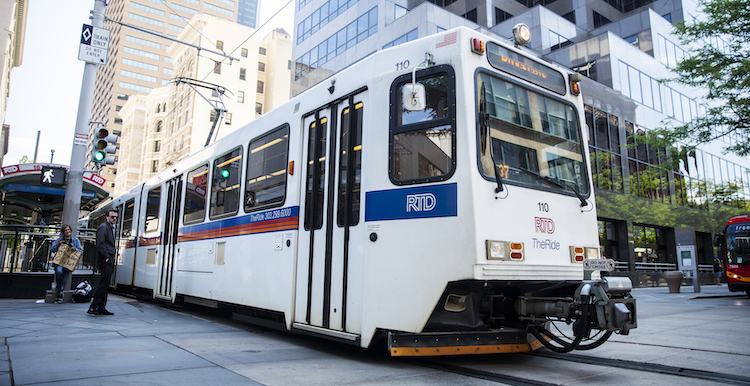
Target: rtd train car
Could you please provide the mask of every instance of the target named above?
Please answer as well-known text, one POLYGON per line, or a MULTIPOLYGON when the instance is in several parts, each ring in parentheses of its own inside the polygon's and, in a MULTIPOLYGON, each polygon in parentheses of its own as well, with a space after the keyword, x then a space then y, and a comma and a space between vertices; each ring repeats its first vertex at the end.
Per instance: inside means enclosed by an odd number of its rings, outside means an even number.
POLYGON ((396 356, 443 355, 529 351, 545 345, 557 351, 593 348, 604 342, 613 332, 626 334, 636 326, 636 309, 629 278, 584 276, 584 263, 600 262, 596 213, 578 75, 540 60, 522 47, 530 32, 524 24, 516 27, 517 44, 499 41, 466 28, 453 29, 372 54, 284 104, 189 156, 92 213, 89 227, 96 228, 109 208, 119 211, 119 246, 112 286, 170 302, 190 302, 212 307, 231 307, 237 318, 294 332, 312 334, 365 347, 377 344, 396 356), (553 322, 573 324, 569 339, 548 332, 553 322))
POLYGON ((739 216, 729 219, 725 227, 724 233, 716 237, 715 244, 721 248, 721 260, 726 277, 729 290, 733 292, 740 291, 745 291, 750 297, 750 216, 739 216))

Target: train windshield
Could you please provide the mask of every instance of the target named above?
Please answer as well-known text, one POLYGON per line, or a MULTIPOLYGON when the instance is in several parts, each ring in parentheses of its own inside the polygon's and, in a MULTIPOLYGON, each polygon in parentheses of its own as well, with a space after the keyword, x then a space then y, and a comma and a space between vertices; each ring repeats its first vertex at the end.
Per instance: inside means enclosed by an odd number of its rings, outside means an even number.
POLYGON ((491 178, 499 177, 503 182, 510 181, 527 186, 572 191, 580 197, 588 195, 589 187, 584 152, 582 145, 579 119, 573 106, 502 80, 489 74, 480 72, 477 76, 478 108, 478 141, 481 172, 491 178))
POLYGON ((746 224, 732 224, 727 229, 727 256, 729 264, 740 264, 745 265, 750 263, 750 225, 746 224))

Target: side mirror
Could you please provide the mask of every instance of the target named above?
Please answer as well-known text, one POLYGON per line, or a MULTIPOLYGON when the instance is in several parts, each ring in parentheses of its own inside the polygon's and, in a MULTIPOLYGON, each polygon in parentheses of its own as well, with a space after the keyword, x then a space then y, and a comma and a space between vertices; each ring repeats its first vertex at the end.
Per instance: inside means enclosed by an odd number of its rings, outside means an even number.
POLYGON ((724 236, 723 234, 718 234, 714 236, 713 243, 714 246, 720 246, 724 236))
POLYGON ((426 107, 426 97, 425 88, 423 84, 415 83, 408 83, 403 86, 403 104, 406 110, 411 111, 423 111, 426 107))

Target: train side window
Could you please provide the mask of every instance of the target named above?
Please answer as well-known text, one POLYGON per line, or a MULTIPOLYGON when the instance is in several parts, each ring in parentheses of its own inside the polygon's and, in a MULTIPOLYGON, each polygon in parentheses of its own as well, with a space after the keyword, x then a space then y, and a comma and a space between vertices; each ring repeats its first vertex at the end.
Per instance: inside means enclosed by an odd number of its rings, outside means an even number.
POLYGON ((240 187, 242 148, 239 147, 219 157, 214 160, 212 177, 210 215, 210 219, 236 214, 239 208, 240 194, 240 187))
POLYGON ((411 73, 401 76, 394 81, 391 87, 391 105, 389 163, 390 179, 395 185, 404 185, 448 180, 455 171, 456 154, 455 121, 455 75, 451 66, 441 65, 417 73, 417 82, 423 84, 426 90, 426 108, 422 111, 409 111, 404 108, 402 100, 403 86, 411 81, 411 73))
POLYGON ((145 230, 146 233, 154 232, 158 231, 159 227, 159 214, 161 195, 161 185, 149 190, 147 197, 146 211, 145 230))
POLYGON ((348 107, 343 110, 341 115, 340 158, 339 172, 338 211, 337 220, 338 226, 344 227, 344 216, 346 203, 348 155, 346 149, 349 139, 349 135, 352 135, 353 160, 352 161, 354 176, 351 190, 352 194, 350 203, 351 213, 349 221, 349 226, 353 226, 359 223, 361 172, 362 140, 363 112, 363 102, 355 103, 353 121, 354 119, 354 129, 350 131, 350 116, 348 107))
POLYGON ((132 230, 132 225, 134 213, 134 198, 126 202, 122 216, 122 225, 120 231, 121 237, 130 237, 132 230))
POLYGON ((255 211, 283 205, 285 198, 287 175, 288 146, 289 128, 287 124, 272 132, 250 141, 248 148, 247 172, 245 190, 245 199, 244 208, 245 212, 255 211))
POLYGON ((206 196, 208 185, 208 164, 204 164, 193 170, 187 174, 187 179, 183 221, 186 224, 202 222, 205 218, 206 196))

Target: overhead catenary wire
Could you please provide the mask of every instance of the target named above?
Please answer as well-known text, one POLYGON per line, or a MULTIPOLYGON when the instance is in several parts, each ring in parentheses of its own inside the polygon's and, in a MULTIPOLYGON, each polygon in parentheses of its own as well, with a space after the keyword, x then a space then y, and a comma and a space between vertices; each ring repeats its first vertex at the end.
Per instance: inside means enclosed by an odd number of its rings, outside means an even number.
MULTIPOLYGON (((241 48, 243 44, 244 44, 254 36, 263 28, 274 19, 287 7, 294 1, 292 0, 288 0, 284 5, 265 22, 260 27, 256 29, 234 49, 230 52, 228 54, 224 52, 221 54, 222 59, 219 63, 223 63, 225 59, 229 57, 231 59, 231 55, 241 48)), ((184 102, 190 97, 193 90, 188 89, 184 96, 176 103, 171 104, 171 110, 162 117, 163 122, 167 120, 167 118, 174 118, 177 108, 183 105, 184 102)), ((142 138, 134 144, 141 147, 144 142, 144 139, 142 138)), ((200 80, 204 81, 213 73, 213 69, 200 80)), ((161 35, 157 35, 158 37, 167 38, 175 41, 182 44, 183 42, 161 35)), ((117 24, 124 25, 123 23, 110 19, 107 20, 117 24)), ((212 51, 201 47, 201 50, 212 51)), ((198 50, 198 56, 200 56, 200 50, 198 50)), ((211 40, 207 37, 205 38, 209 40, 211 40)), ((234 58, 234 60, 240 60, 235 58, 234 58)))

